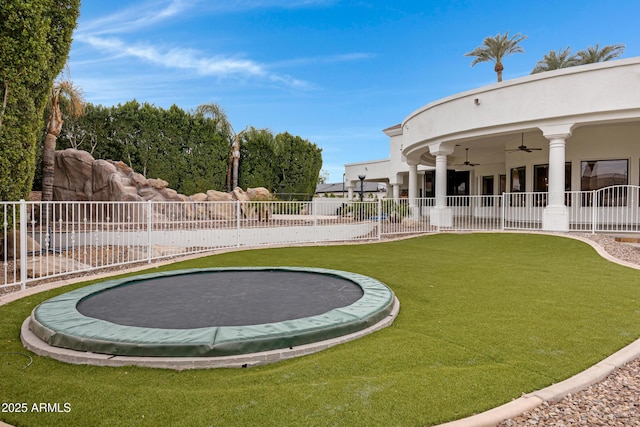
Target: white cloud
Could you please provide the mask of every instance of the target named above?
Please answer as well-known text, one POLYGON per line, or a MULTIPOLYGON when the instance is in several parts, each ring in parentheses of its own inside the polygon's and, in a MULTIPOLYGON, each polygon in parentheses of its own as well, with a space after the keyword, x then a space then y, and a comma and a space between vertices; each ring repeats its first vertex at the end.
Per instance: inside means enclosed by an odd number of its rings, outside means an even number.
POLYGON ((164 0, 162 1, 148 2, 136 5, 101 18, 86 22, 81 19, 78 31, 78 35, 89 34, 94 35, 130 33, 146 27, 150 27, 168 19, 175 17, 193 7, 196 2, 191 2, 184 0, 164 0))
POLYGON ((202 0, 147 0, 99 18, 86 21, 81 18, 78 29, 74 35, 75 44, 80 46, 80 51, 85 53, 77 62, 85 64, 103 62, 107 67, 110 62, 115 66, 123 66, 122 59, 132 58, 157 66, 172 70, 180 70, 190 72, 195 77, 209 76, 226 79, 252 79, 290 88, 310 90, 314 88, 313 84, 289 75, 272 71, 276 68, 318 63, 327 63, 362 60, 373 56, 366 53, 353 53, 297 59, 269 64, 258 62, 240 54, 212 53, 176 45, 159 44, 149 39, 136 39, 136 34, 144 30, 157 30, 163 23, 178 20, 191 14, 240 12, 255 9, 277 8, 284 9, 312 7, 325 7, 333 5, 337 0, 244 0, 213 2, 202 0), (95 53, 85 54, 94 50, 100 52, 101 58, 96 58, 95 53))
POLYGON ((106 38, 94 36, 81 36, 76 39, 115 58, 132 57, 145 61, 152 64, 172 69, 177 69, 191 71, 200 76, 211 76, 221 78, 242 78, 253 77, 296 88, 310 88, 308 83, 290 76, 273 73, 269 71, 266 65, 242 57, 208 56, 194 49, 186 49, 177 47, 165 48, 144 43, 128 43, 118 38, 106 38))

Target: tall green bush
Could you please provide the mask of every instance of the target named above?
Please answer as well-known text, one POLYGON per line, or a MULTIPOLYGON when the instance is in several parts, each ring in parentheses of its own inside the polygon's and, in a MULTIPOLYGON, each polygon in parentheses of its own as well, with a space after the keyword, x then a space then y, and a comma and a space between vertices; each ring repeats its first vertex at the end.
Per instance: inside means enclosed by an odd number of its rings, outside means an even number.
MULTIPOLYGON (((149 178, 160 178, 166 180, 170 187, 183 194, 189 195, 210 190, 226 191, 226 171, 230 145, 230 136, 215 118, 187 112, 174 105, 167 109, 133 100, 126 103, 111 107, 87 105, 83 116, 78 118, 64 117, 66 123, 58 140, 58 149, 75 148, 88 151, 96 158, 122 161, 149 178)), ((321 149, 314 144, 300 137, 285 133, 274 136, 269 130, 250 127, 241 133, 239 184, 242 188, 255 187, 264 187, 279 194, 284 184, 285 192, 312 195, 315 191, 315 187, 322 164, 321 149)))
POLYGON ((62 70, 66 62, 71 45, 71 38, 79 12, 80 0, 4 0, 0 12, 0 200, 15 200, 26 197, 31 189, 35 167, 36 143, 41 126, 42 115, 45 104, 55 78, 62 70))

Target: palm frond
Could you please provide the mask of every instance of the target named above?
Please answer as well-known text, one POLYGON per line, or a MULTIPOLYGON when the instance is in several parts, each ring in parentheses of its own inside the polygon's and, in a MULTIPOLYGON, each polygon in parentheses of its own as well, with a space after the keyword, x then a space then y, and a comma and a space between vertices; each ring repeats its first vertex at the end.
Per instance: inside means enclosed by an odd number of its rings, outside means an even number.
POLYGON ((601 48, 600 47, 598 42, 595 46, 589 46, 588 48, 577 53, 577 57, 579 58, 580 64, 588 64, 609 61, 620 57, 624 52, 626 46, 622 44, 606 45, 601 48))
POLYGON ((227 135, 230 135, 234 133, 233 128, 231 124, 228 119, 227 115, 223 108, 219 105, 215 103, 211 103, 207 104, 202 104, 197 107, 195 111, 196 116, 198 116, 211 119, 215 121, 216 127, 217 130, 227 135))
POLYGON ((577 56, 571 53, 570 46, 567 46, 567 48, 563 50, 551 51, 544 55, 543 59, 538 62, 531 73, 532 74, 574 66, 580 64, 577 56))
POLYGON ((61 80, 54 83, 52 98, 53 102, 58 101, 63 105, 66 113, 67 114, 73 117, 81 117, 84 113, 85 102, 81 88, 77 87, 69 80, 61 80))

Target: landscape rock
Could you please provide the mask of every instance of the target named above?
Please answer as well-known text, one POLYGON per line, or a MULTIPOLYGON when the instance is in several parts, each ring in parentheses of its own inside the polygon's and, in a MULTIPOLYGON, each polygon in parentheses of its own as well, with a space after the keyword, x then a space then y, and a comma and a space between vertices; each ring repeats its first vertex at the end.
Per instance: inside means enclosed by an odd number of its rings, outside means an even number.
POLYGON ((164 189, 168 187, 168 182, 164 180, 160 179, 147 179, 147 184, 152 187, 159 190, 164 189))
MULTIPOLYGON (((124 162, 95 159, 88 152, 72 149, 56 151, 54 179, 54 200, 61 201, 130 201, 183 202, 185 206, 178 207, 154 206, 160 215, 168 220, 174 220, 186 218, 213 219, 235 219, 236 209, 234 204, 219 204, 211 205, 206 208, 188 206, 189 202, 228 202, 237 201, 248 202, 254 200, 271 200, 271 193, 264 187, 250 188, 246 192, 239 187, 229 193, 211 190, 188 197, 170 188, 167 181, 159 178, 147 179, 124 162)), ((265 208, 243 205, 242 212, 244 217, 257 217, 269 219, 270 212, 264 212, 265 208)), ((125 220, 115 213, 109 217, 114 220, 144 221, 143 215, 137 214, 134 219, 129 214, 125 220)))
POLYGON ((238 187, 234 188, 234 189, 231 194, 232 194, 233 200, 242 201, 249 201, 251 200, 249 196, 242 188, 238 187))
POLYGON ((64 200, 85 201, 92 200, 92 169, 94 161, 93 157, 87 152, 73 149, 64 150, 56 152, 54 167, 55 169, 53 187, 53 196, 55 200, 64 200))
POLYGON ((190 196, 189 199, 190 200, 196 202, 200 202, 207 201, 208 196, 204 193, 197 193, 195 194, 190 196))
POLYGON ((208 190, 206 193, 207 197, 206 201, 232 201, 233 199, 231 194, 214 190, 208 190))
MULTIPOLYGON (((117 174, 117 168, 113 163, 100 159, 94 161, 91 176, 87 176, 87 181, 92 183, 92 191, 93 195, 91 200, 104 201, 109 201, 110 193, 109 187, 110 177, 117 174)), ((55 175, 57 176, 59 170, 55 170, 55 175)), ((56 153, 56 158, 58 157, 58 153, 56 153)))
POLYGON ((257 187, 255 188, 248 188, 246 193, 252 201, 264 201, 271 200, 272 196, 269 190, 263 187, 257 187))

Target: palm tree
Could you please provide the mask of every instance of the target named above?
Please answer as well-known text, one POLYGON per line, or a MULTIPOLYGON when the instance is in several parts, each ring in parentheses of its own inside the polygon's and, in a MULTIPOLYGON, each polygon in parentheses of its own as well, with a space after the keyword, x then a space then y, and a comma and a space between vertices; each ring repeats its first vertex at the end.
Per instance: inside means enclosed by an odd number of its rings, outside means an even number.
POLYGON ((229 121, 226 113, 222 107, 215 103, 211 103, 209 104, 203 104, 198 106, 195 111, 195 115, 201 117, 205 118, 209 118, 215 121, 216 130, 222 133, 226 137, 230 135, 233 131, 232 127, 229 121))
POLYGON ((547 54, 545 54, 542 60, 537 63, 531 74, 554 70, 579 65, 579 61, 576 55, 571 54, 569 45, 565 50, 551 51, 547 54))
POLYGON ((515 53, 521 53, 525 51, 518 44, 528 37, 519 33, 510 38, 508 30, 504 35, 496 34, 496 37, 488 37, 483 41, 483 45, 477 47, 471 52, 465 54, 465 56, 472 56, 476 57, 471 64, 471 67, 481 62, 495 61, 494 71, 497 73, 497 81, 502 82, 502 73, 504 68, 502 62, 503 57, 515 53))
POLYGON ((227 192, 231 192, 232 188, 232 168, 234 164, 234 156, 235 152, 234 147, 238 141, 232 126, 228 119, 226 113, 222 107, 215 103, 211 103, 209 104, 202 104, 197 107, 195 111, 196 116, 205 118, 209 118, 215 121, 216 130, 221 133, 223 137, 229 141, 230 150, 226 175, 226 186, 227 192))
POLYGON ((53 85, 49 102, 47 127, 43 147, 42 170, 42 201, 53 201, 53 195, 54 168, 55 158, 55 152, 57 139, 61 132, 63 123, 61 105, 67 114, 74 117, 78 117, 84 114, 84 102, 81 90, 73 85, 70 80, 59 80, 53 85))
POLYGON ((591 46, 577 53, 577 55, 580 64, 589 64, 608 61, 620 57, 624 52, 625 46, 622 44, 608 45, 604 46, 600 49, 598 42, 595 46, 591 46))
POLYGON ((208 117, 216 121, 216 129, 223 134, 223 137, 229 140, 230 151, 228 160, 226 184, 227 192, 230 192, 237 187, 238 183, 240 151, 241 137, 244 130, 239 133, 235 132, 225 113, 223 108, 217 104, 212 103, 210 104, 202 104, 196 108, 195 113, 197 116, 208 117))

